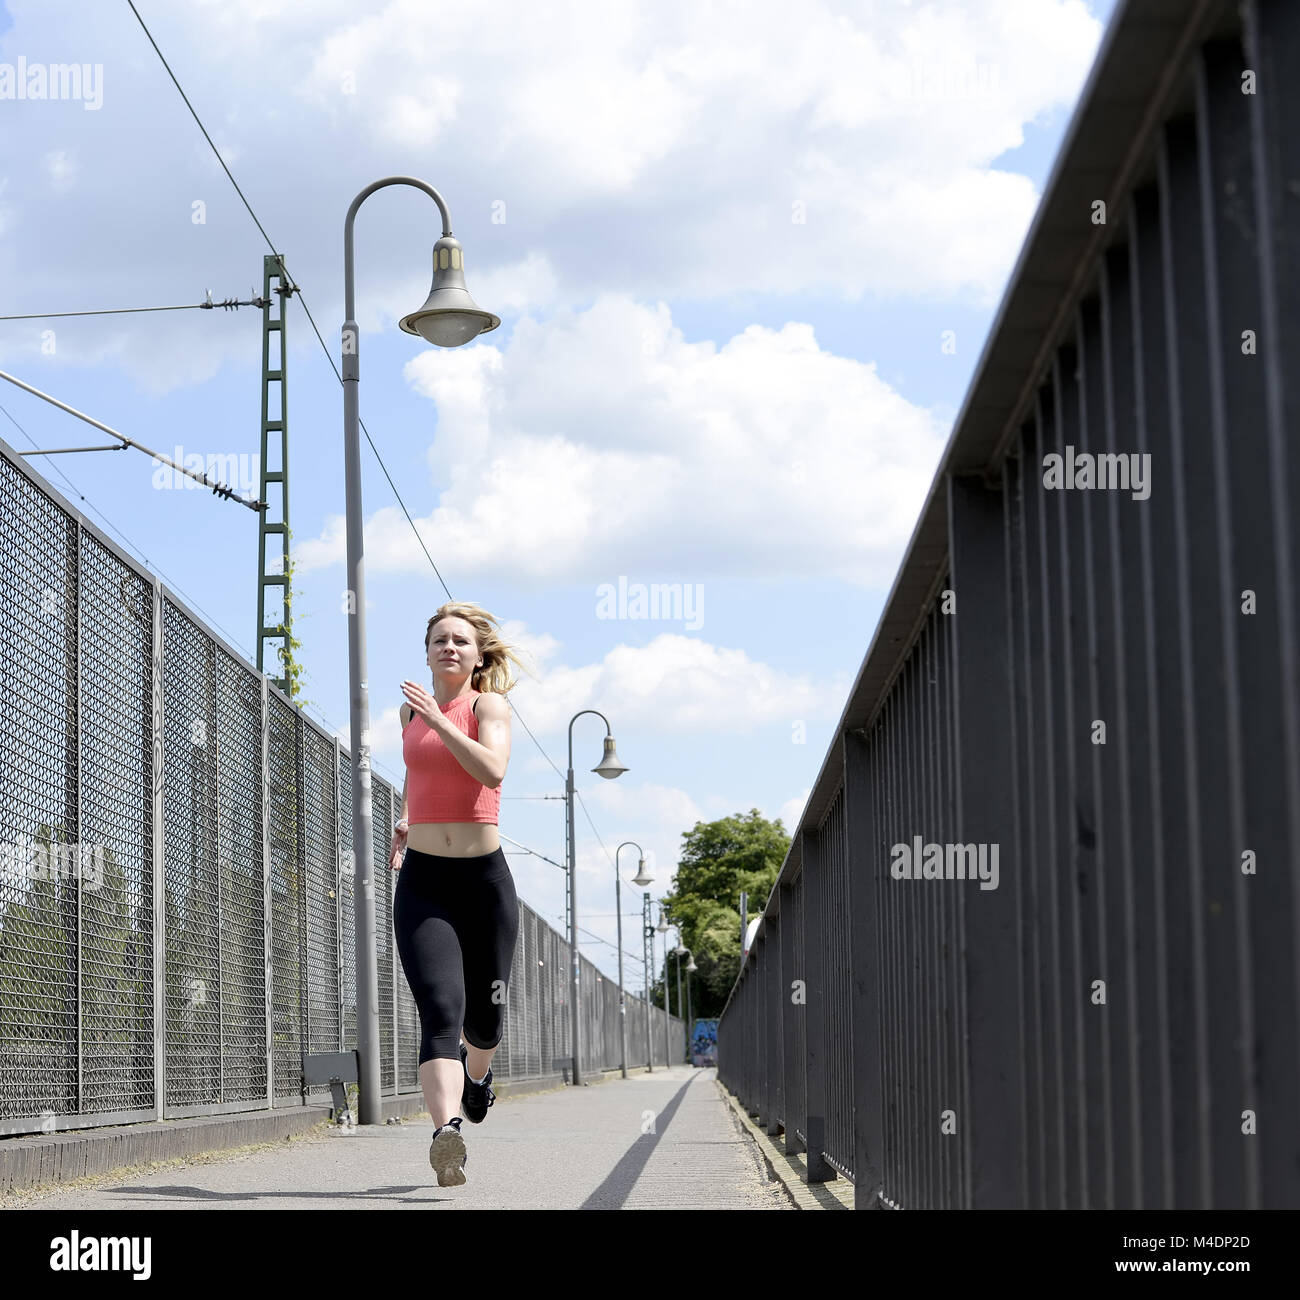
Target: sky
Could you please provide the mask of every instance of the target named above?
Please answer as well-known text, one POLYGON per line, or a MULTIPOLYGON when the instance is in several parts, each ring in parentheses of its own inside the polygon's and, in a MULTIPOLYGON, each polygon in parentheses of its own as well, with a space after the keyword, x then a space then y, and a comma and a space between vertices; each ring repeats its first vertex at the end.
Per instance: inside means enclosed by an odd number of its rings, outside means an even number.
MULTIPOLYGON (((470 292, 502 325, 462 348, 436 349, 396 328, 428 295, 438 211, 426 194, 393 186, 368 198, 355 223, 361 415, 389 476, 362 437, 368 675, 374 770, 401 789, 400 681, 430 682, 422 643, 428 618, 448 596, 388 483, 390 475, 451 597, 484 605, 530 666, 510 695, 516 715, 499 825, 520 898, 563 930, 563 861, 568 722, 582 708, 607 716, 627 773, 611 782, 594 775, 605 726, 590 714, 573 724, 578 912, 582 953, 616 977, 614 849, 627 840, 644 848, 654 898, 669 890, 685 831, 755 807, 794 832, 873 632, 1112 10, 1113 0, 838 0, 646 3, 362 0, 136 0, 136 7, 298 287, 286 328, 294 621, 308 714, 349 744, 342 391, 302 306, 305 302, 337 364, 343 315, 342 223, 354 195, 377 178, 408 174, 435 186, 448 204, 470 292), (678 585, 690 601, 651 618, 601 591, 678 585)), ((174 305, 260 294, 266 244, 125 0, 0 0, 0 315, 174 305), (16 97, 19 68, 77 63, 86 75, 63 99, 16 97)), ((0 368, 166 455, 247 468, 240 493, 256 496, 260 431, 261 312, 250 308, 0 322, 0 368)), ((258 516, 129 452, 27 457, 30 465, 252 662, 256 660, 258 516)), ((0 381, 0 436, 17 450, 94 445, 104 436, 30 394, 0 381)), ((622 889, 626 986, 641 988, 640 889, 622 889)), ((623 850, 623 881, 636 874, 636 851, 623 850)))

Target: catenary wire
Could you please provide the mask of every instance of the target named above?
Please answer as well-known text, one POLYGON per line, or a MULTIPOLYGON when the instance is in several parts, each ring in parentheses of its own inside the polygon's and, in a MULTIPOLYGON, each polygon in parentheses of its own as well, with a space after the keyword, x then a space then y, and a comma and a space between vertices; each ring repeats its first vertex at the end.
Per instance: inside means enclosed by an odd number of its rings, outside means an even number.
MULTIPOLYGON (((274 256, 278 258, 297 295, 305 313, 338 381, 342 386, 342 377, 331 353, 313 317, 300 287, 289 273, 287 265, 263 226, 206 129, 132 0, 126 0, 129 6, 203 135, 274 256)), ((432 558, 390 474, 363 421, 358 416, 358 421, 399 505, 449 600, 455 599, 432 558)), ((511 709, 538 750, 560 777, 564 775, 546 752, 512 703, 511 709)))

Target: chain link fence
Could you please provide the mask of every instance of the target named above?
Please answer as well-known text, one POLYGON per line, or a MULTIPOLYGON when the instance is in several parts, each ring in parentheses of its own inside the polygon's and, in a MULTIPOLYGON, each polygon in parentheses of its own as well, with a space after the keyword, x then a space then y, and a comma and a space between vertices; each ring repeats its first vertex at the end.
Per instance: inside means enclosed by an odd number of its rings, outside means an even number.
MULTIPOLYGON (((0 1135, 329 1102, 328 1085, 304 1087, 302 1056, 356 1047, 355 915, 350 754, 0 442, 0 1051, 0 1135)), ((492 1066, 499 1081, 559 1078, 558 1059, 571 1055, 568 942, 523 902, 502 1042, 492 1066)), ((395 951, 388 833, 401 792, 373 778, 376 895, 382 1092, 418 1093, 419 1016, 395 951)), ((584 1074, 620 1065, 618 987, 580 956, 584 1074)), ((662 1065, 665 1011, 626 997, 628 1065, 644 1065, 646 1015, 651 1016, 653 1064, 662 1065)), ((672 1016, 668 1032, 674 1061, 686 1059, 684 1025, 672 1016)))

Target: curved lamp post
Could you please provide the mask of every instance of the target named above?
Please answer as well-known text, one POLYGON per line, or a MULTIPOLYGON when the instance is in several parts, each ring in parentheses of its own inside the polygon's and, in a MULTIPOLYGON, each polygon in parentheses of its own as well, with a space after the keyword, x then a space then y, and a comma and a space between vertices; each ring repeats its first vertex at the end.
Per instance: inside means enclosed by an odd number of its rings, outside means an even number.
MULTIPOLYGON (((677 937, 677 945, 671 950, 671 955, 676 958, 675 964, 677 980, 677 1010, 680 1018, 682 1014, 681 957, 686 954, 687 950, 682 944, 680 925, 673 921, 672 927, 677 937)), ((684 1060, 688 1055, 686 1050, 689 1027, 684 1024, 684 1060)))
POLYGON ((477 307, 464 286, 462 248, 452 235, 448 207, 435 189, 416 178, 397 176, 381 179, 359 192, 347 211, 344 234, 345 320, 342 333, 342 366, 344 411, 347 575, 349 596, 348 631, 353 810, 352 866, 355 874, 357 1035, 359 1062, 359 1121, 363 1124, 382 1124, 377 965, 375 942, 375 856, 372 817, 368 691, 365 645, 365 604, 358 403, 359 355, 354 300, 353 225, 360 204, 374 191, 394 184, 408 185, 427 193, 435 202, 442 218, 442 236, 435 242, 433 286, 424 306, 401 320, 401 328, 441 347, 459 346, 500 325, 500 318, 477 307))
POLYGON ((677 959, 679 1010, 680 1015, 682 990, 681 983, 681 957, 685 956, 689 959, 685 968, 687 973, 686 990, 686 1009, 684 1033, 686 1048, 686 1061, 690 1064, 690 1034, 691 1026, 690 995, 690 974, 699 969, 693 961, 693 951, 680 943, 681 934, 678 927, 679 944, 673 951, 677 959))
POLYGON ((668 958, 669 954, 667 937, 667 933, 670 927, 667 918, 665 910, 661 904, 659 923, 655 930, 664 935, 664 1002, 665 1018, 664 1023, 666 1068, 671 1065, 669 1010, 668 958))
POLYGON ((576 849, 574 837, 574 780, 572 746, 573 722, 585 713, 593 713, 606 722, 607 731, 602 758, 599 764, 591 770, 608 779, 616 778, 629 769, 622 765, 615 751, 615 742, 607 720, 598 710, 589 709, 580 711, 571 718, 568 731, 568 765, 566 783, 566 808, 567 816, 571 949, 573 985, 571 1020, 573 1049, 572 1074, 574 1086, 580 1085, 580 1020, 579 1016, 580 980, 576 911, 576 849))
POLYGON ((642 920, 644 987, 643 991, 646 1010, 645 1031, 647 1059, 647 1073, 653 1073, 652 1026, 652 1004, 650 990, 650 982, 652 967, 652 942, 655 931, 650 921, 650 913, 651 901, 650 896, 647 891, 642 897, 642 920))
POLYGON ((654 879, 645 873, 644 851, 637 842, 625 841, 616 848, 616 909, 618 948, 619 1002, 621 1045, 621 1077, 627 1078, 626 1052, 627 1054, 625 1004, 623 978, 623 967, 621 913, 621 879, 618 863, 622 847, 629 846, 635 847, 641 856, 638 865, 638 874, 631 882, 640 887, 646 887, 654 879))

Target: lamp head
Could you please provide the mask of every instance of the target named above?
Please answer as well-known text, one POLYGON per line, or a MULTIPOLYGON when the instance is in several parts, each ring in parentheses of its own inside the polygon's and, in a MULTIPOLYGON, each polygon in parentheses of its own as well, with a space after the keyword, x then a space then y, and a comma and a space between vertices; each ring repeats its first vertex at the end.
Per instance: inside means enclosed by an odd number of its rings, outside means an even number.
POLYGON ((448 234, 437 239, 433 252, 433 280, 431 290, 423 306, 400 320, 400 328, 437 346, 448 347, 459 346, 499 326, 500 318, 478 307, 465 286, 463 271, 463 250, 458 240, 448 234))
POLYGON ((615 741, 613 735, 607 735, 604 739, 604 750, 602 758, 599 764, 591 770, 607 779, 614 779, 629 769, 622 765, 615 751, 615 741))
POLYGON ((642 888, 652 882, 653 878, 646 873, 645 867, 647 867, 643 858, 638 861, 638 875, 632 879, 632 883, 642 888))

